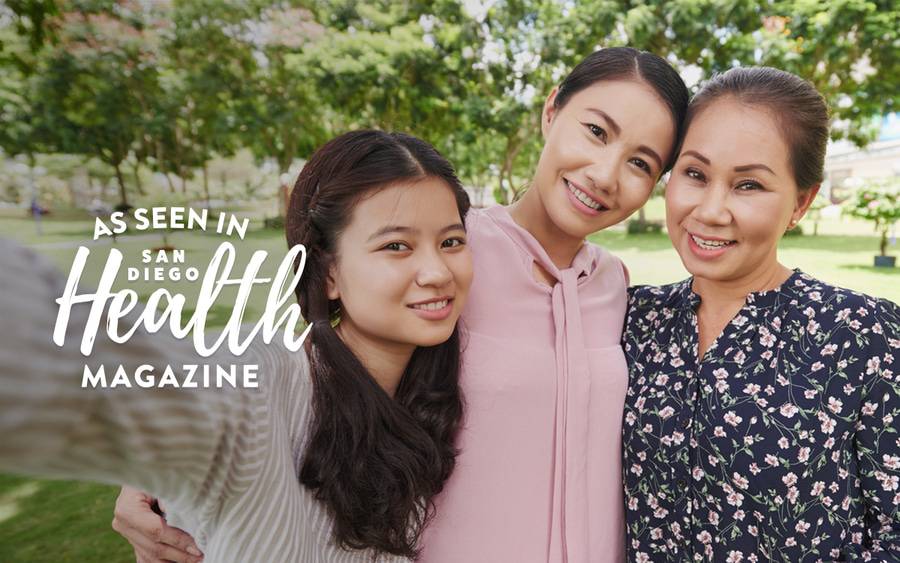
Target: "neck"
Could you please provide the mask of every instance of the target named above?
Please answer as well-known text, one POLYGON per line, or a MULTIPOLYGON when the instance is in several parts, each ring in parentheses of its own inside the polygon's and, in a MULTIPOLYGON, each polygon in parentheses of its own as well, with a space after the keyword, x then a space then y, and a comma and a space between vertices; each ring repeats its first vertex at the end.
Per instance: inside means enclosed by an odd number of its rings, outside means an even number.
POLYGON ((565 269, 570 267, 575 257, 584 243, 584 238, 575 238, 559 229, 548 216, 537 188, 533 186, 528 189, 520 200, 509 207, 509 212, 514 221, 521 227, 528 231, 541 245, 551 260, 558 269, 565 269))
POLYGON ((335 330, 341 339, 369 372, 377 383, 389 396, 393 398, 405 370, 415 349, 413 345, 374 342, 360 335, 345 323, 340 323, 335 330))
POLYGON ((701 298, 701 310, 712 311, 728 309, 730 305, 737 303, 743 304, 750 293, 775 289, 785 282, 791 276, 791 270, 780 264, 774 256, 764 267, 758 268, 746 276, 733 280, 714 280, 698 277, 694 278, 692 288, 701 298))

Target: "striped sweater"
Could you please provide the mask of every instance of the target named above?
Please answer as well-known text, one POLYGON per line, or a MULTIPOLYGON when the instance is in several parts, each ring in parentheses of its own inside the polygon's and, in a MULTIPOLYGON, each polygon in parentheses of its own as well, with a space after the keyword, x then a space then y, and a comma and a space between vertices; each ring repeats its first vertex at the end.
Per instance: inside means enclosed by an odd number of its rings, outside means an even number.
POLYGON ((89 359, 78 351, 89 308, 75 306, 63 348, 50 341, 57 312, 56 298, 62 294, 65 281, 60 272, 33 252, 0 239, 0 455, 0 469, 19 473, 132 485, 161 498, 172 515, 170 521, 192 533, 209 562, 372 562, 371 552, 340 550, 331 540, 332 522, 326 510, 298 480, 310 414, 311 385, 308 360, 303 352, 292 353, 279 344, 264 345, 259 337, 239 359, 228 354, 224 347, 210 358, 200 358, 188 340, 180 341, 162 331, 155 334, 139 331, 125 344, 112 343, 101 329, 89 359), (211 364, 258 364, 259 389, 211 389, 151 388, 82 389, 82 372, 86 362, 95 370, 101 361, 106 366, 108 380, 120 364, 131 374, 138 365, 151 364, 158 377, 169 364, 178 372, 182 365, 211 364))

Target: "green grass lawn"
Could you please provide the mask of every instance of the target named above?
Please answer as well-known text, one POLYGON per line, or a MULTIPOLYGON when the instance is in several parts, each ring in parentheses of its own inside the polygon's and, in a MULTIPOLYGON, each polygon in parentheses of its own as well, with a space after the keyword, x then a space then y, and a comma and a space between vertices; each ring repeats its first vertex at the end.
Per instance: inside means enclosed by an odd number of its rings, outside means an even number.
POLYGON ((0 562, 82 563, 86 562, 109 563, 134 561, 134 554, 129 544, 111 530, 112 510, 119 489, 90 483, 38 480, 0 474, 0 562))
MULTIPOLYGON (((134 560, 129 546, 111 530, 110 523, 117 489, 99 485, 60 481, 45 481, 0 475, 0 562, 122 562, 134 560)), ((821 222, 820 236, 789 237, 782 241, 779 258, 790 267, 798 267, 826 281, 900 302, 900 268, 885 270, 871 267, 873 255, 877 253, 878 241, 866 223, 833 219, 821 222)), ((626 261, 633 284, 661 284, 683 279, 687 275, 665 234, 628 236, 620 229, 609 229, 591 238, 626 261)), ((0 236, 12 238, 39 250, 67 272, 79 243, 92 239, 93 221, 84 219, 62 220, 45 219, 42 223, 43 234, 38 235, 31 220, 18 217, 0 218, 0 236)), ((126 255, 123 267, 140 266, 140 250, 161 244, 162 238, 157 234, 138 238, 122 238, 114 245, 106 239, 93 245, 83 281, 96 286, 110 248, 118 248, 126 255)), ((250 232, 245 240, 230 238, 237 248, 236 271, 241 272, 254 250, 267 250, 270 257, 262 271, 265 276, 273 274, 286 248, 283 235, 280 231, 258 229, 250 232)), ((223 238, 206 234, 179 233, 170 236, 170 242, 186 252, 188 265, 204 266, 223 238)), ((230 315, 236 288, 229 288, 220 296, 208 322, 212 326, 222 326, 230 315)), ((250 300, 246 320, 254 320, 262 313, 266 294, 258 290, 250 300)), ((127 283, 121 278, 116 287, 130 287, 146 298, 159 284, 139 282, 127 283)), ((168 289, 196 296, 198 283, 166 283, 168 289)), ((648 218, 662 218, 662 202, 658 198, 648 205, 648 218)))

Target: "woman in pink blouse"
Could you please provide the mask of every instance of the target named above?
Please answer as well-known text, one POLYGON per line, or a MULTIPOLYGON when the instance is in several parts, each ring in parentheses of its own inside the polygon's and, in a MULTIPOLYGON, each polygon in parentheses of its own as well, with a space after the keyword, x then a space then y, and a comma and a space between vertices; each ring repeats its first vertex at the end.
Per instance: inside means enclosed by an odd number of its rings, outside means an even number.
MULTIPOLYGON (((541 127, 545 144, 529 190, 516 204, 471 213, 467 225, 476 276, 461 323, 467 332, 461 379, 467 405, 456 468, 437 502, 437 514, 424 534, 422 561, 445 563, 470 562, 622 562, 624 557, 623 492, 621 472, 621 421, 628 374, 620 341, 626 305, 627 274, 620 260, 585 240, 588 235, 621 222, 646 202, 660 176, 671 167, 688 99, 687 89, 675 71, 660 56, 622 47, 599 50, 586 58, 549 94, 543 109, 541 127)), ((136 494, 123 493, 117 506, 118 526, 132 542, 139 537, 146 544, 151 518, 136 494)), ((186 538, 176 530, 164 527, 162 543, 184 547, 186 538)))
POLYGON ((425 532, 423 562, 624 562, 623 490, 621 472, 621 425, 628 370, 620 343, 626 304, 627 273, 619 260, 600 247, 585 242, 586 236, 622 221, 645 203, 661 174, 671 166, 689 94, 675 71, 660 57, 628 48, 611 48, 595 52, 578 65, 546 99, 541 122, 545 144, 529 190, 515 204, 471 213, 466 225, 475 268, 474 282, 461 322, 469 337, 464 349, 461 383, 467 404, 466 422, 457 444, 461 450, 455 470, 437 502, 435 519, 425 532))

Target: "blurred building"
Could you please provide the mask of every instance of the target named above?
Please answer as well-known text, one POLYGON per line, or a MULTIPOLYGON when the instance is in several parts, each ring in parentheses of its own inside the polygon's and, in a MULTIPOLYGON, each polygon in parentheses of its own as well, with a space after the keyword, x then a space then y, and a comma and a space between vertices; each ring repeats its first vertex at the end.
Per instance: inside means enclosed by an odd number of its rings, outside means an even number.
POLYGON ((829 144, 825 162, 826 184, 823 188, 827 191, 831 200, 836 201, 845 199, 847 190, 862 184, 867 180, 882 179, 893 177, 900 177, 900 113, 890 113, 883 119, 881 131, 877 139, 862 149, 846 141, 829 144))

